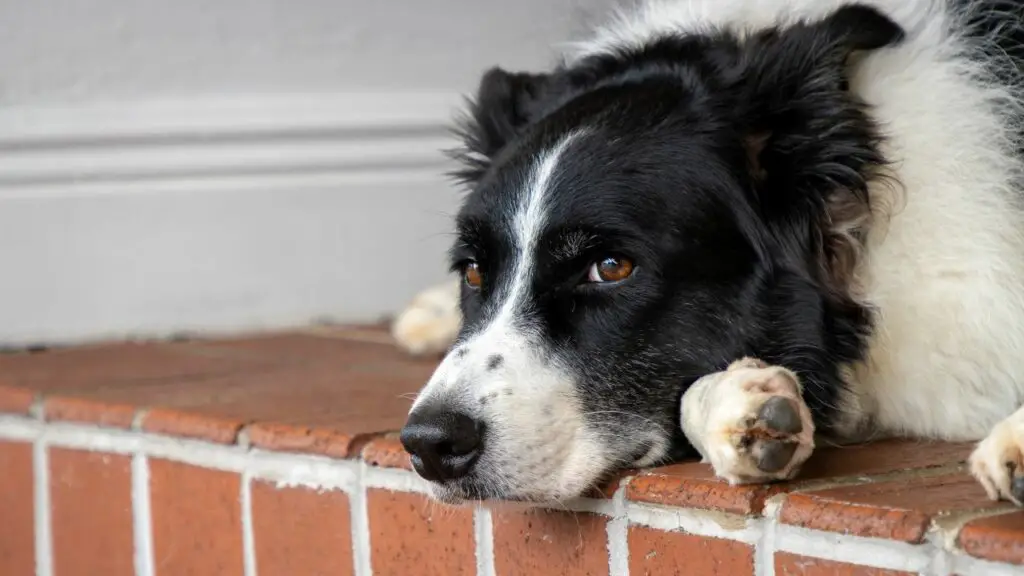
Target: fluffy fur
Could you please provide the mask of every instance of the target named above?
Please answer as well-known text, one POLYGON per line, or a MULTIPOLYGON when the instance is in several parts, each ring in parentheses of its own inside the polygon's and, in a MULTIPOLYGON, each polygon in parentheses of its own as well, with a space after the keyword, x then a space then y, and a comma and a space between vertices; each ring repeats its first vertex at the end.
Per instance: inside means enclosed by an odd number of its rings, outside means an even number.
MULTIPOLYGON (((781 473, 750 474, 750 464, 714 464, 719 475, 758 481, 793 474, 810 451, 809 426, 839 442, 893 436, 962 440, 986 440, 972 458, 973 469, 992 496, 1018 499, 1013 487, 1024 431, 1024 384, 1024 228, 1022 222, 1021 2, 988 0, 872 0, 860 3, 813 0, 673 0, 651 2, 621 14, 572 49, 558 68, 543 74, 489 71, 460 128, 466 144, 458 177, 470 190, 458 219, 453 270, 477 266, 483 278, 479 289, 461 282, 460 311, 432 321, 395 323, 395 338, 409 350, 450 351, 416 401, 405 436, 418 469, 433 480, 438 498, 557 499, 577 495, 614 467, 656 463, 710 450, 764 451, 721 427, 684 436, 679 401, 699 379, 724 372, 737 358, 752 357, 797 379, 801 393, 792 406, 808 424, 783 441, 803 447, 781 473), (471 449, 453 474, 445 444, 416 442, 454 412, 473 421, 471 449), (588 282, 593 264, 611 256, 635 263, 633 276, 614 284, 588 282), (416 335, 424 326, 439 328, 429 343, 416 335)), ((748 385, 771 377, 752 369, 734 388, 733 402, 757 411, 782 388, 748 385)))

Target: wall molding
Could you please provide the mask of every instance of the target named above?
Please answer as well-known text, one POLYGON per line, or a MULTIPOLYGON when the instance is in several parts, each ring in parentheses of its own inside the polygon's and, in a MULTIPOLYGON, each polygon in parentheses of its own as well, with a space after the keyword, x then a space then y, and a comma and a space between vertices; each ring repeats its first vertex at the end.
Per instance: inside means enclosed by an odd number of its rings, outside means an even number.
POLYGON ((71 343, 95 340, 162 337, 182 333, 222 333, 279 328, 321 322, 373 322, 400 309, 420 289, 445 278, 445 250, 459 192, 445 175, 452 164, 442 151, 454 145, 449 124, 462 98, 457 94, 400 92, 320 95, 286 94, 37 107, 0 107, 0 270, 0 346, 71 343))
POLYGON ((39 188, 63 188, 100 182, 122 185, 198 179, 406 171, 443 170, 448 161, 443 152, 455 143, 448 126, 462 99, 457 94, 428 92, 401 92, 397 93, 287 94, 36 107, 13 107, 0 110, 0 197, 40 192, 39 188))

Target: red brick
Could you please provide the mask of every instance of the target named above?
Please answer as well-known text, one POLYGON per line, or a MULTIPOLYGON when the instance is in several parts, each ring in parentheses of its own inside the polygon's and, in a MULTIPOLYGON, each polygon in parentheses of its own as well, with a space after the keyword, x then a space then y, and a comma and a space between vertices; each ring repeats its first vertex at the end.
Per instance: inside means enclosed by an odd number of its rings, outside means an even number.
POLYGON ((752 575, 754 571, 754 549, 749 545, 734 541, 699 536, 678 532, 668 532, 641 526, 630 526, 628 534, 630 576, 735 576, 752 575))
POLYGON ((269 450, 316 454, 336 458, 347 458, 354 452, 353 447, 365 436, 359 436, 337 429, 313 427, 298 424, 258 423, 250 426, 247 430, 249 441, 253 446, 269 450))
POLYGON ((231 419, 223 419, 200 414, 190 413, 172 409, 154 408, 147 411, 142 420, 142 429, 147 432, 199 439, 222 444, 234 444, 243 425, 243 421, 231 419))
POLYGON ((494 559, 497 576, 512 576, 522 574, 557 574, 567 576, 607 576, 609 571, 607 544, 607 521, 605 517, 585 513, 575 514, 563 512, 541 510, 521 511, 509 510, 493 512, 494 559))
POLYGON ((28 443, 0 441, 0 509, 3 513, 0 523, 0 574, 15 576, 28 576, 35 573, 34 542, 34 507, 33 452, 32 445, 28 443))
POLYGON ((776 485, 750 485, 732 486, 716 477, 710 467, 703 464, 691 463, 683 463, 643 472, 629 482, 626 494, 628 499, 639 502, 645 502, 671 506, 710 509, 742 514, 759 514, 762 510, 766 499, 781 489, 776 485))
POLYGON ((105 576, 130 576, 134 575, 133 554, 133 527, 131 485, 131 460, 129 456, 56 448, 51 448, 49 452, 51 513, 51 524, 55 573, 61 576, 91 576, 101 574, 105 576))
POLYGON ((354 568, 349 501, 345 494, 337 491, 320 491, 304 488, 278 488, 273 482, 253 481, 251 487, 253 526, 257 571, 262 576, 331 575, 343 576, 353 574, 354 568))
POLYGON ((958 537, 959 545, 964 551, 973 556, 992 561, 1016 564, 1024 564, 1024 513, 1019 511, 980 519, 970 522, 963 527, 958 537))
POLYGON ((107 403, 81 398, 59 396, 46 398, 44 402, 44 411, 45 419, 49 421, 63 421, 92 424, 101 426, 127 429, 132 426, 136 411, 133 406, 107 403))
POLYGON ((393 346, 379 327, 332 329, 320 334, 287 333, 207 341, 99 344, 33 354, 0 355, 0 369, 5 386, 0 393, 0 410, 26 413, 35 395, 43 396, 48 418, 129 427, 140 409, 148 410, 141 427, 148 431, 224 443, 234 443, 241 428, 252 423, 251 435, 255 445, 266 449, 317 453, 337 457, 349 457, 370 437, 402 427, 411 401, 406 394, 426 381, 436 365, 436 360, 411 358, 393 346))
POLYGON ((776 552, 774 559, 775 572, 776 576, 912 576, 916 573, 863 566, 804 556, 783 552, 776 552))
POLYGON ((819 448, 806 464, 794 482, 784 484, 731 486, 715 476, 709 465, 692 462, 673 465, 642 472, 629 483, 626 497, 635 501, 675 506, 708 509, 743 514, 761 514, 765 500, 773 495, 795 489, 809 482, 835 478, 872 475, 949 465, 964 461, 971 450, 967 444, 933 443, 901 440, 879 442, 856 446, 819 448))
POLYGON ((3 384, 0 384, 0 413, 17 414, 28 415, 35 400, 35 394, 30 390, 25 389, 3 384))
POLYGON ((339 363, 354 364, 372 358, 374 350, 385 348, 394 349, 393 342, 388 338, 359 337, 361 331, 374 332, 373 328, 361 328, 355 327, 351 339, 346 329, 305 329, 294 332, 272 333, 234 338, 206 340, 198 343, 203 349, 219 354, 226 352, 238 354, 245 357, 258 357, 272 360, 281 365, 307 365, 311 363, 339 363), (348 342, 356 343, 356 347, 348 346, 348 342))
POLYGON ((819 447, 805 465, 796 479, 798 483, 836 478, 875 475, 911 470, 933 468, 965 462, 974 447, 972 443, 949 443, 912 440, 886 440, 866 444, 837 447, 819 447))
POLYGON ((885 482, 854 485, 789 495, 783 505, 780 520, 784 523, 815 529, 867 537, 885 538, 913 543, 922 542, 933 517, 947 512, 988 508, 993 506, 975 480, 966 474, 958 473, 925 477, 907 478, 885 482))
POLYGON ((150 487, 154 556, 158 574, 193 574, 205 576, 242 576, 243 564, 239 475, 232 473, 212 470, 160 459, 149 459, 150 487))
POLYGON ((372 439, 364 446, 361 452, 361 458, 366 462, 374 466, 389 468, 399 468, 412 471, 412 467, 409 454, 405 450, 398 439, 397 434, 394 433, 372 439))
POLYGON ((375 574, 410 574, 410 567, 415 567, 415 576, 446 576, 471 575, 476 573, 473 510, 467 507, 453 508, 436 503, 418 494, 392 492, 379 489, 371 489, 366 491, 370 528, 371 562, 375 574))
POLYGON ((34 391, 45 395, 58 394, 77 396, 79 392, 107 392, 112 397, 116 397, 118 391, 141 385, 173 386, 175 381, 202 379, 235 372, 241 368, 267 364, 267 360, 243 355, 211 354, 195 344, 165 343, 110 343, 75 347, 48 351, 36 354, 0 355, 0 373, 4 374, 5 384, 34 391))

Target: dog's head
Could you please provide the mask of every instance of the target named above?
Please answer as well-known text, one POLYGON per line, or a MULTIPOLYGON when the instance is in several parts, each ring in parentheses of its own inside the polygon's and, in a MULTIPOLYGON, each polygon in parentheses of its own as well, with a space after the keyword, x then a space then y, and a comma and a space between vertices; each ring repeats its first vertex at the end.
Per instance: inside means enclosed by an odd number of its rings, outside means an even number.
MULTIPOLYGON (((871 8, 843 8, 824 21, 768 30, 741 38, 725 33, 660 38, 639 49, 593 55, 546 75, 510 74, 496 68, 485 75, 464 127, 463 179, 471 189, 458 216, 452 268, 462 277, 463 328, 457 342, 417 399, 401 436, 418 472, 433 483, 435 496, 446 501, 493 498, 545 501, 577 496, 615 467, 651 465, 686 453, 679 422, 679 400, 687 384, 748 354, 804 372, 833 374, 834 363, 858 355, 866 313, 843 292, 861 221, 867 213, 866 178, 880 162, 875 132, 862 104, 847 90, 847 58, 853 51, 877 49, 900 39, 901 29, 871 8)), ((809 390, 827 404, 828 386, 809 390)))

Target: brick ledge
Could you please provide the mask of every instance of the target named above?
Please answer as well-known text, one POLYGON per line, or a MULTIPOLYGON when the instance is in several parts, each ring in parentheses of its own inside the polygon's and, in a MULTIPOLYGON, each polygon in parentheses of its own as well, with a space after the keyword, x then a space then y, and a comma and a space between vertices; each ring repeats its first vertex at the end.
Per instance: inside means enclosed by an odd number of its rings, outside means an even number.
MULTIPOLYGON (((573 538, 590 533, 579 527, 579 516, 602 526, 600 547, 589 541, 583 545, 597 554, 606 574, 615 567, 629 566, 631 574, 660 573, 669 566, 693 566, 694 574, 735 565, 738 553, 747 574, 828 574, 843 564, 890 573, 1020 574, 1023 557, 1002 555, 999 562, 972 557, 963 550, 956 536, 979 530, 971 527, 977 514, 964 516, 969 528, 955 520, 933 523, 920 543, 826 531, 784 524, 781 517, 791 495, 781 494, 768 498, 762 515, 746 515, 714 510, 675 507, 628 500, 627 493, 636 476, 623 476, 609 499, 601 495, 568 502, 558 510, 524 510, 521 506, 496 504, 486 509, 467 507, 441 510, 424 498, 426 483, 408 469, 379 467, 360 459, 336 459, 315 455, 267 451, 242 444, 227 445, 124 429, 68 423, 48 423, 36 418, 5 415, 0 416, 0 463, 24 446, 34 460, 34 506, 44 505, 47 480, 38 474, 46 454, 59 450, 62 458, 100 457, 88 466, 109 466, 110 458, 127 457, 131 460, 130 474, 131 529, 133 542, 158 541, 164 533, 154 523, 165 503, 147 500, 154 498, 153 474, 169 474, 162 468, 153 472, 153 462, 174 466, 172 474, 213 474, 232 479, 236 500, 254 508, 237 511, 241 565, 261 565, 264 533, 273 528, 258 520, 265 498, 312 498, 311 502, 339 497, 347 507, 351 553, 333 551, 350 561, 344 573, 357 574, 388 573, 395 556, 382 560, 382 569, 375 570, 378 558, 396 546, 437 546, 445 543, 427 540, 417 544, 404 539, 386 544, 390 530, 415 531, 414 513, 431 509, 449 524, 462 524, 450 534, 463 545, 450 548, 454 559, 434 558, 434 568, 455 566, 471 557, 478 574, 518 573, 509 569, 511 541, 519 545, 574 550, 573 538), (534 524, 549 532, 532 544, 528 531, 534 524), (257 488, 270 496, 252 497, 257 488), (578 517, 570 523, 565 517, 572 513, 578 517), (490 543, 481 539, 492 534, 490 543)), ((36 549, 61 553, 69 544, 61 539, 64 527, 56 523, 68 512, 51 511, 54 521, 34 528, 36 549)), ((1003 523, 1023 513, 1001 509, 982 514, 983 523, 995 518, 1003 523)), ((589 560, 570 556, 549 561, 561 562, 567 573, 589 560)), ((153 557, 137 560, 136 574, 152 574, 153 557)), ((440 521, 428 515, 418 520, 432 527, 440 521)), ((180 563, 224 562, 200 558, 184 559, 180 563)), ((52 469, 49 474, 49 493, 56 490, 52 469)), ((269 564, 305 561, 269 558, 269 564)), ((37 508, 30 515, 36 519, 49 516, 37 508)), ((288 535, 274 534, 265 537, 271 543, 288 535)), ((49 497, 51 507, 62 499, 49 497)), ((22 491, 20 500, 31 502, 22 491)), ((5 574, 30 573, 5 570, 5 574)))
POLYGON ((0 574, 49 576, 75 570, 112 576, 181 573, 267 575, 408 573, 427 574, 661 574, 1001 574, 1024 573, 1024 512, 988 500, 962 468, 969 445, 888 441, 868 446, 819 449, 796 481, 779 485, 731 487, 716 479, 706 465, 688 463, 623 473, 587 496, 554 509, 526 509, 508 504, 449 509, 424 498, 426 484, 414 474, 393 430, 403 420, 411 391, 433 367, 434 360, 412 360, 398 354, 376 328, 267 335, 240 340, 175 343, 113 344, 34 354, 0 355, 0 511, 0 574))

